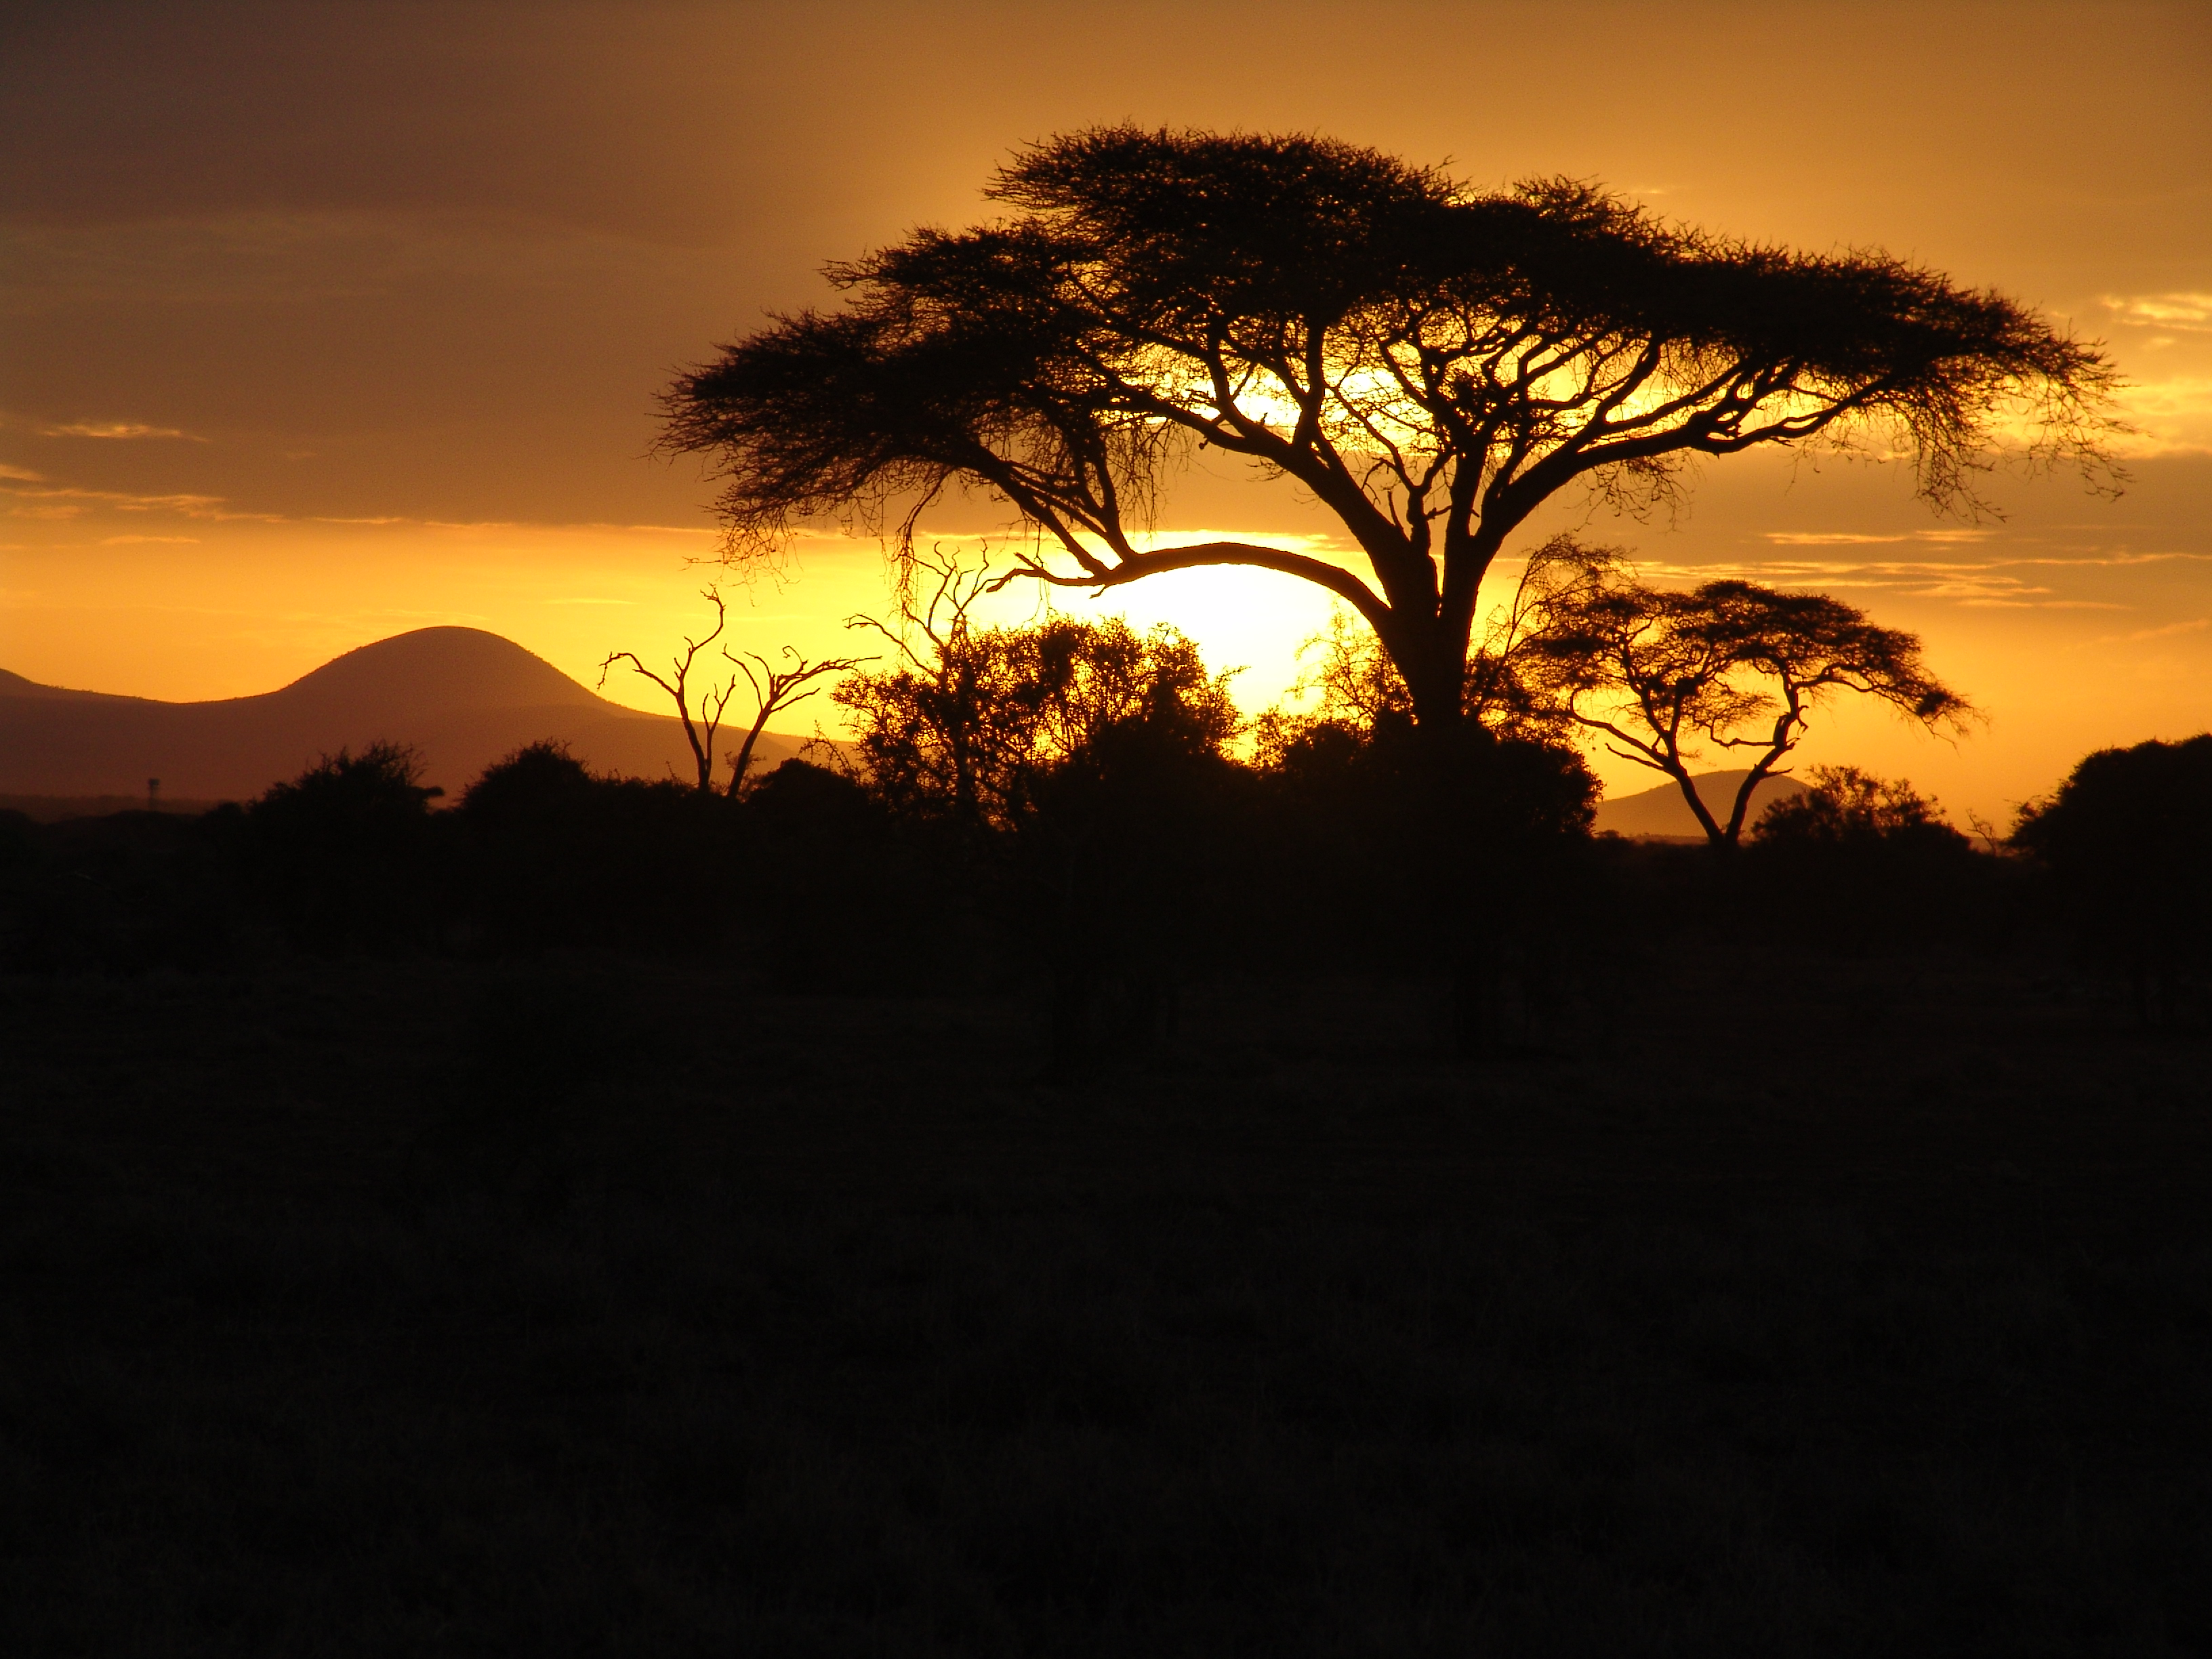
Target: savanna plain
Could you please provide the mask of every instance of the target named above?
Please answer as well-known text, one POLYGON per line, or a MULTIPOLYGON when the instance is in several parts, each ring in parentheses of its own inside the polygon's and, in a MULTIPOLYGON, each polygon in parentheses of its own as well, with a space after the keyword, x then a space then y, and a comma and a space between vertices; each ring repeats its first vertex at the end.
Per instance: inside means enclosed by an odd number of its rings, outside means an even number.
POLYGON ((300 959, 222 972, 14 975, 0 988, 5 1146, 0 1597, 17 1653, 759 1652, 763 1653, 2191 1653, 2211 1647, 2212 1124, 2201 1034, 2151 1030, 2056 954, 1835 951, 1705 935, 1649 940, 1589 980, 1527 1041, 1462 1059, 1437 984, 1325 969, 1194 980, 1170 1038, 1073 1081, 1050 1079, 1042 1018, 1019 987, 953 995, 787 992, 756 965, 562 951, 520 961, 300 959))

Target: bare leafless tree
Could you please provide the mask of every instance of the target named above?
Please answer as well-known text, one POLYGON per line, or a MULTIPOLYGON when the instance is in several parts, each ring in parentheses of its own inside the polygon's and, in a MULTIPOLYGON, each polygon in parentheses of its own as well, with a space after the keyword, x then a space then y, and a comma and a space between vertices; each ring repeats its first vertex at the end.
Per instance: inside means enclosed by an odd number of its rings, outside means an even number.
POLYGON ((792 665, 780 669, 771 659, 754 652, 738 657, 722 646, 720 655, 737 671, 720 684, 694 690, 690 682, 701 653, 720 638, 726 623, 726 605, 718 589, 709 585, 702 593, 715 610, 715 625, 697 640, 685 636, 682 652, 672 658, 667 677, 647 667, 633 651, 611 652, 601 664, 599 686, 617 663, 627 661, 635 672, 658 685, 673 702, 695 762, 697 789, 701 793, 714 793, 715 739, 741 675, 754 691, 757 709, 740 747, 730 757, 731 775, 723 792, 732 798, 741 793, 759 739, 769 718, 815 694, 814 682, 829 675, 847 672, 870 659, 836 658, 811 663, 787 645, 781 651, 792 665))
POLYGON ((735 690, 735 676, 719 687, 709 687, 698 693, 696 710, 690 683, 699 653, 720 637, 726 623, 726 604, 717 588, 708 586, 701 595, 713 605, 716 618, 714 627, 697 641, 685 636, 682 653, 672 659, 670 677, 665 677, 647 666, 633 651, 611 652, 602 662, 598 686, 603 688, 614 665, 626 660, 635 672, 656 684, 672 699, 696 768, 696 787, 702 793, 713 793, 715 735, 735 690))
POLYGON ((779 669, 772 660, 758 653, 747 653, 742 659, 724 650, 724 654, 745 678, 756 696, 757 711, 740 747, 730 759, 731 772, 726 792, 733 798, 740 793, 747 780, 757 741, 770 717, 815 695, 821 688, 812 683, 830 675, 848 673, 873 658, 834 658, 811 663, 787 644, 781 653, 792 665, 779 669))

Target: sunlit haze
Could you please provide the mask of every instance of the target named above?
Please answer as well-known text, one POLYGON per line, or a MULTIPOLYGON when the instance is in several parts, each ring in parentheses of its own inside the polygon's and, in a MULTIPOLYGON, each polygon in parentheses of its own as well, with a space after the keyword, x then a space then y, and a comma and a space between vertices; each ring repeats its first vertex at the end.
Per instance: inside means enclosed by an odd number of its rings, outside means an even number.
MULTIPOLYGON (((700 623, 702 585, 723 584, 739 646, 848 653, 848 617, 890 607, 883 550, 867 537, 807 536, 775 574, 719 571, 710 480, 652 455, 659 389, 774 313, 835 301, 819 271, 925 224, 977 222, 990 170, 1024 143, 1100 121, 1323 132, 1450 168, 1483 187, 1540 173, 1598 179, 1691 225, 1819 251, 1879 247, 2034 305, 2106 348, 2125 377, 2125 492, 2101 498, 2071 475, 1996 474, 1983 490, 2002 517, 1939 517, 1913 498, 1907 467, 1751 456, 1705 465, 1679 518, 1626 522, 1567 498, 1525 528, 1517 547, 1571 526, 1670 580, 1728 574, 1831 592, 1925 639, 1930 665, 1986 716, 1954 744, 1860 708, 1820 718, 1798 763, 1852 762, 1914 781, 1953 811, 2002 820, 2094 746, 2182 736, 2212 725, 2212 31, 2202 5, 1128 6, 1102 15, 1011 7, 24 6, 1 21, 0 667, 49 684, 184 700, 270 690, 352 647, 433 623, 506 635, 589 685, 610 650, 660 655, 700 623)), ((1235 568, 1161 577, 1106 596, 1102 609, 1185 629, 1254 711, 1286 695, 1328 600, 1291 578, 1235 568)), ((1161 540, 1210 533, 1340 550, 1334 522, 1297 494, 1201 456, 1164 501, 1161 540)), ((938 524, 948 547, 1000 529, 1000 508, 954 501, 938 524)), ((1616 793, 1657 780, 1595 756, 1616 793)), ((651 708, 652 687, 610 680, 608 695, 651 708)), ((1042 602, 1019 589, 1000 601, 1011 618, 1042 602)))

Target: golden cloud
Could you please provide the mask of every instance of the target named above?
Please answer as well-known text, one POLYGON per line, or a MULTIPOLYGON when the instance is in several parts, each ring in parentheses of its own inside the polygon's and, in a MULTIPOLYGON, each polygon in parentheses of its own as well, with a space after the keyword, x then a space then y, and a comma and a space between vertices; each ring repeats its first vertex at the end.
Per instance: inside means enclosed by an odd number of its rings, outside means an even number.
POLYGON ((40 429, 42 435, 76 437, 106 440, 141 440, 147 439, 175 440, 204 443, 210 440, 177 428, 159 427, 131 422, 79 422, 44 426, 40 429))
POLYGON ((2114 322, 2121 325, 2153 327, 2191 331, 2212 331, 2212 294, 2186 292, 2146 295, 2100 295, 2100 303, 2112 313, 2114 322))

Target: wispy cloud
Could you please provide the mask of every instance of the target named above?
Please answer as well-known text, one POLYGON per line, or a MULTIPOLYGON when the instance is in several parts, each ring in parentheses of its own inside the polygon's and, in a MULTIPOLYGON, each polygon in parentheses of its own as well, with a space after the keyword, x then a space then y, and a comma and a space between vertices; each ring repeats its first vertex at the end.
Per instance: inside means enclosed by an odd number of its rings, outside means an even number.
POLYGON ((2115 447, 2130 457, 2212 453, 2212 293, 2192 290, 2131 295, 2107 293, 2097 301, 2098 323, 2123 374, 2117 411, 2132 429, 2119 438, 2115 447))
POLYGON ((151 544, 199 544, 200 540, 198 537, 125 534, 103 538, 99 544, 102 546, 112 546, 151 544))
POLYGON ((1911 539, 1907 534, 1877 534, 1854 532, 1767 532, 1765 539, 1771 543, 1785 545, 1850 545, 1899 544, 1911 539))
POLYGON ((2199 617, 2129 633, 2102 635, 2081 642, 2083 647, 2130 644, 2201 632, 2212 626, 2212 617, 2199 617))
MULTIPOLYGON (((1784 558, 1689 564, 1638 560, 1638 569, 1661 580, 1689 584, 1733 578, 1784 587, 1881 591, 1902 596, 1948 600, 1967 607, 2028 609, 2128 609, 2118 602, 2062 596, 2044 579, 2046 572, 2140 567, 2174 562, 2212 562, 2212 554, 2179 552, 2117 553, 2065 556, 2039 556, 1985 560, 1784 558)), ((1864 542, 1886 542, 1903 538, 1865 538, 1864 542)), ((1854 544, 1840 537, 1829 544, 1854 544)))
POLYGON ((1973 544, 1986 539, 1993 532, 1979 528, 1946 528, 1883 534, 1843 532, 1766 532, 1765 539, 1778 545, 1850 545, 1899 544, 1912 542, 1936 544, 1973 544))
POLYGON ((401 515, 313 515, 237 514, 276 522, 381 528, 393 527, 479 532, 588 532, 719 539, 720 532, 708 527, 598 521, 453 520, 401 515))
POLYGON ((2130 415, 2142 420, 2178 420, 2202 416, 2212 409, 2212 375, 2173 375, 2132 385, 2127 392, 2130 415))
POLYGON ((112 422, 79 422, 46 425, 40 429, 43 435, 107 440, 177 440, 201 443, 211 441, 206 438, 173 428, 158 427, 138 422, 115 421, 112 422))
POLYGON ((274 515, 232 513, 223 509, 223 497, 187 493, 154 495, 54 485, 35 478, 17 482, 19 474, 9 473, 9 482, 0 484, 0 492, 14 498, 17 504, 11 511, 11 516, 47 519, 73 519, 97 507, 118 512, 168 512, 195 519, 244 519, 275 521, 274 515))
POLYGON ((2192 292, 2173 292, 2156 295, 2100 296, 2100 301, 2112 314, 2114 321, 2124 325, 2137 325, 2185 331, 2212 331, 2212 294, 2192 292))
MULTIPOLYGON (((1970 597, 1960 599, 1961 606, 1968 608, 2124 611, 2132 607, 2115 602, 2051 599, 2031 599, 1990 595, 1984 597, 1970 597)), ((2044 589, 2028 589, 2029 592, 2048 592, 2044 589)))
POLYGON ((714 540, 720 532, 708 527, 610 522, 531 522, 518 520, 451 520, 402 515, 306 515, 242 510, 230 506, 225 496, 183 492, 159 494, 91 489, 56 483, 29 470, 0 465, 0 497, 13 501, 4 516, 50 520, 74 520, 95 512, 139 514, 167 513, 194 520, 284 525, 316 525, 372 528, 401 528, 448 532, 514 533, 540 532, 618 533, 714 540))
POLYGON ((2018 568, 2095 568, 2134 567, 2171 562, 2212 562, 2212 553, 2176 551, 2100 553, 2069 556, 2031 555, 1987 560, 1824 560, 1809 558, 1707 562, 1685 565, 1655 560, 1636 560, 1638 568, 1685 577, 1722 575, 1833 577, 1867 574, 1911 577, 1928 573, 1996 571, 2018 568))

